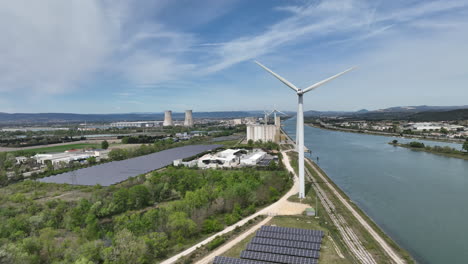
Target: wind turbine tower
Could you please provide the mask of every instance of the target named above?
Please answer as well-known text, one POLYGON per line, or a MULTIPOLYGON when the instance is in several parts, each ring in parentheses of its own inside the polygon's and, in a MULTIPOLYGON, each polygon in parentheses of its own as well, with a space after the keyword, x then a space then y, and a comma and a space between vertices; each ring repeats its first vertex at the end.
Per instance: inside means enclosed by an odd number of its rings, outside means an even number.
POLYGON ((316 83, 304 89, 300 89, 282 77, 272 71, 265 66, 260 63, 256 61, 256 63, 264 69, 275 77, 284 84, 293 90, 297 94, 298 98, 297 124, 296 129, 296 145, 298 153, 299 175, 299 199, 305 198, 304 162, 304 128, 303 105, 303 95, 308 92, 354 69, 356 68, 353 67, 335 75, 326 79, 316 83))

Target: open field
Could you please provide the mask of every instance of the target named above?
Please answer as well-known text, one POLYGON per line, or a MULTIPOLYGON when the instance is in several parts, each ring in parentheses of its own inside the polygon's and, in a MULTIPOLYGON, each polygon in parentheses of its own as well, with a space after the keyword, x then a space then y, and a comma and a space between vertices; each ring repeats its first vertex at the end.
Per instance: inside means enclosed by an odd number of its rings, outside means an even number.
POLYGON ((94 143, 78 143, 74 144, 60 145, 56 146, 42 147, 30 148, 21 150, 22 152, 31 153, 47 153, 58 152, 62 152, 73 149, 97 148, 100 148, 100 144, 94 143))

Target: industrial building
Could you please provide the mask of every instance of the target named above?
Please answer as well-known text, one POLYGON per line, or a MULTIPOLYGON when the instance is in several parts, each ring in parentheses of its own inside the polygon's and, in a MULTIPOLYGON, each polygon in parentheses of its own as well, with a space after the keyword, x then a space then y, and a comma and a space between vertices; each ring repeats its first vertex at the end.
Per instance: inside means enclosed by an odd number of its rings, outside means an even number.
POLYGON ((102 158, 107 156, 108 150, 92 150, 88 151, 78 150, 73 151, 69 151, 58 153, 36 154, 33 158, 40 164, 44 164, 48 161, 51 161, 52 165, 56 166, 62 163, 67 163, 74 161, 80 161, 85 160, 91 157, 102 158))
POLYGON ((274 125, 269 125, 258 124, 254 125, 247 125, 247 140, 253 140, 254 142, 259 141, 266 142, 270 141, 271 142, 279 142, 279 131, 278 127, 274 125))
POLYGON ((261 149, 248 150, 242 149, 228 149, 212 154, 207 154, 197 159, 190 161, 185 162, 182 160, 174 160, 172 165, 177 166, 181 165, 189 167, 196 167, 205 169, 208 168, 230 168, 261 165, 262 161, 265 166, 269 164, 275 158, 269 155, 261 149), (265 160, 268 162, 263 162, 265 160))
POLYGON ((130 122, 125 121, 121 122, 114 122, 110 124, 110 127, 119 128, 128 128, 132 127, 136 128, 151 127, 159 127, 161 123, 160 121, 140 121, 130 122))

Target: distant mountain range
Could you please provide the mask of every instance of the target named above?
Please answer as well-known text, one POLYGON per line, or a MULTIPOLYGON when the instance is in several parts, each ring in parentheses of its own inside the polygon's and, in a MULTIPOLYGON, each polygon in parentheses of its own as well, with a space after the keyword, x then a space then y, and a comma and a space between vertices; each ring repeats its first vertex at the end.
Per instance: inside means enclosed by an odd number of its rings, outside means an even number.
MULTIPOLYGON (((134 113, 112 114, 84 114, 62 113, 0 113, 0 124, 36 124, 59 123, 95 122, 133 121, 164 120, 164 113, 134 113)), ((198 119, 205 118, 215 119, 230 118, 238 118, 250 116, 260 116, 264 113, 260 111, 222 111, 218 112, 193 112, 193 117, 198 119)), ((173 120, 183 120, 185 116, 185 113, 181 113, 173 112, 173 120)))
MULTIPOLYGON (((364 109, 357 111, 307 111, 303 114, 308 117, 343 117, 357 119, 370 119, 374 120, 383 119, 413 119, 433 121, 442 120, 453 120, 468 119, 468 105, 462 106, 402 106, 376 110, 371 111, 364 109)), ((60 124, 84 122, 104 122, 127 121, 163 120, 164 116, 163 112, 147 113, 98 114, 49 113, 0 113, 0 125, 45 124, 60 124)), ((253 116, 260 117, 264 115, 263 111, 216 111, 214 112, 193 112, 193 117, 199 119, 205 118, 210 119, 239 118, 253 116)), ((184 120, 184 113, 178 112, 173 112, 173 120, 184 120)), ((295 115, 297 112, 289 111, 284 111, 290 115, 295 115)))
POLYGON ((338 112, 328 111, 324 112, 314 111, 308 111, 304 113, 305 116, 310 117, 343 117, 349 119, 378 120, 400 120, 423 121, 465 120, 468 120, 468 105, 462 106, 431 106, 423 105, 421 106, 402 106, 370 111, 365 109, 353 112, 338 112))

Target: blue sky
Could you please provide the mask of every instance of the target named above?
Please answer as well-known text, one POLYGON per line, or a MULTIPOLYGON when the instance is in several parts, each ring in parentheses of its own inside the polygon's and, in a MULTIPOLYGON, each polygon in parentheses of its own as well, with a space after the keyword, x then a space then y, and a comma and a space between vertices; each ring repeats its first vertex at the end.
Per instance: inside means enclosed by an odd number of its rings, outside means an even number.
POLYGON ((296 110, 296 95, 252 62, 258 60, 299 87, 305 87, 357 64, 358 69, 305 95, 305 110, 344 110, 375 109, 403 105, 466 105, 468 96, 468 0, 415 1, 411 0, 331 0, 327 1, 283 0, 199 0, 160 0, 154 1, 132 0, 48 0, 36 1, 17 0, 0 2, 0 112, 54 112, 99 113, 181 111, 188 108, 198 111, 260 110, 276 108, 286 110, 296 110))

